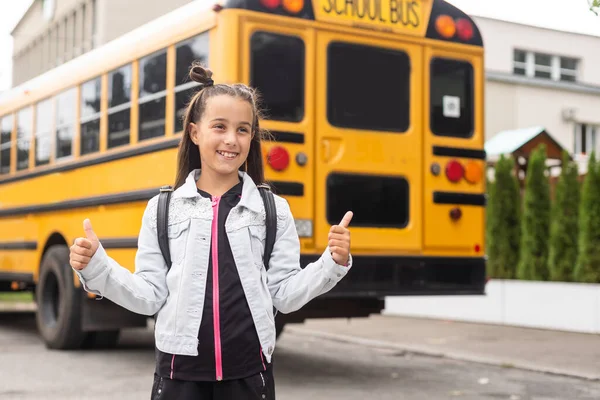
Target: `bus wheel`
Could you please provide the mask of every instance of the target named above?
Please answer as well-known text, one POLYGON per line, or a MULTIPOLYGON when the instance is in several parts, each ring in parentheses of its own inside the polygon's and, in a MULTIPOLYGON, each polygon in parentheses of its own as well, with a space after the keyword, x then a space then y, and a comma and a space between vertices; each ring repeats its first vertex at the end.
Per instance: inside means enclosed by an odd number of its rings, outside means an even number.
POLYGON ((44 341, 47 348, 56 349, 74 349, 80 347, 85 337, 85 333, 81 330, 81 304, 82 296, 74 286, 72 270, 69 263, 69 249, 63 245, 54 245, 49 248, 45 254, 41 263, 39 279, 36 289, 37 309, 36 317, 37 327, 44 341))
POLYGON ((82 347, 86 349, 108 349, 115 348, 118 343, 120 334, 120 330, 113 330, 111 331, 98 331, 88 332, 84 340, 82 347))

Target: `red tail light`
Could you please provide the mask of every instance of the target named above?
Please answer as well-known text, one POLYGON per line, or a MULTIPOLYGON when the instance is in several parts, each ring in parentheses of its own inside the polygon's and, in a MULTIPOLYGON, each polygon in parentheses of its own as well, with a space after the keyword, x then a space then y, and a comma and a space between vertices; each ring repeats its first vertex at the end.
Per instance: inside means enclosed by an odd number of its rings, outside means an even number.
POLYGON ((265 7, 270 9, 274 9, 280 6, 281 2, 281 0, 260 0, 261 4, 265 7))
POLYGON ((285 169, 289 166, 289 154, 287 150, 283 147, 279 146, 274 146, 276 147, 271 148, 267 155, 267 161, 270 166, 277 171, 281 171, 285 169))
POLYGON ((456 28, 458 37, 462 40, 464 41, 468 41, 473 38, 474 33, 473 24, 472 26, 471 22, 466 19, 458 19, 456 23, 456 28))
POLYGON ((464 168, 458 161, 454 160, 452 160, 446 165, 445 174, 446 172, 446 177, 452 182, 457 182, 461 180, 463 178, 464 174, 464 168))

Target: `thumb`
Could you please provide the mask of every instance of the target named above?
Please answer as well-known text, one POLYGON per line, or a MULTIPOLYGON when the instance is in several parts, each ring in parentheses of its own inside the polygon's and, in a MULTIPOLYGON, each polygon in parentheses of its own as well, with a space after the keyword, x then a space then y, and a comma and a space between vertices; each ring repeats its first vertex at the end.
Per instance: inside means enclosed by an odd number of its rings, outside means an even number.
POLYGON ((339 225, 345 228, 348 228, 349 225, 353 216, 353 212, 352 211, 348 211, 344 216, 339 225))
POLYGON ((87 239, 93 242, 99 242, 98 238, 94 231, 93 230, 91 223, 89 219, 85 219, 83 223, 83 228, 85 232, 87 239))

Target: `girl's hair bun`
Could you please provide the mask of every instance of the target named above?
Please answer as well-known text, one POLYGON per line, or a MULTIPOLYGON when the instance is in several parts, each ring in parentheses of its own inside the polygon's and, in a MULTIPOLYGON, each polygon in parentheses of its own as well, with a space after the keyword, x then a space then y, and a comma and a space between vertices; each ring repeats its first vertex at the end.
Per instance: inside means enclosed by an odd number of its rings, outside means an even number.
POLYGON ((212 86, 215 82, 211 79, 212 75, 212 71, 210 69, 202 67, 199 63, 194 63, 191 68, 189 75, 191 80, 199 83, 206 87, 207 86, 212 86))

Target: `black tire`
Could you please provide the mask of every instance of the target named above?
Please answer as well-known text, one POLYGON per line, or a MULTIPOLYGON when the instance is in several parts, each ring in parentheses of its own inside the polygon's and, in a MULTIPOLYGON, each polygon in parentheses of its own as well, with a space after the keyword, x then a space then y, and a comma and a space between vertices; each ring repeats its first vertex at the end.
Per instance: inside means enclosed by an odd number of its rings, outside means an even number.
POLYGON ((82 345, 83 349, 111 349, 116 347, 119 341, 120 334, 120 330, 114 330, 112 331, 98 331, 88 332, 86 336, 82 345))
POLYGON ((64 245, 54 245, 49 248, 45 254, 41 263, 39 279, 36 289, 37 308, 36 319, 38 330, 47 348, 64 350, 80 348, 85 336, 81 326, 81 311, 82 293, 74 286, 73 273, 69 263, 69 249, 64 245))

